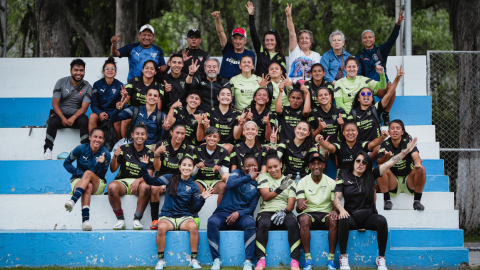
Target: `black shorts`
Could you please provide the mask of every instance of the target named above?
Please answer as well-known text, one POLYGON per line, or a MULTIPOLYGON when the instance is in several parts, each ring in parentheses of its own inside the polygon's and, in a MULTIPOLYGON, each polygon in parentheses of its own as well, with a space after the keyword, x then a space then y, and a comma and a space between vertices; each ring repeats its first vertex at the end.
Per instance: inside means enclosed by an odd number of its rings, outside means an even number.
POLYGON ((306 215, 310 217, 312 224, 313 230, 326 230, 329 228, 326 228, 326 218, 324 218, 328 215, 328 213, 322 212, 307 212, 305 213, 300 214, 302 215, 306 215))

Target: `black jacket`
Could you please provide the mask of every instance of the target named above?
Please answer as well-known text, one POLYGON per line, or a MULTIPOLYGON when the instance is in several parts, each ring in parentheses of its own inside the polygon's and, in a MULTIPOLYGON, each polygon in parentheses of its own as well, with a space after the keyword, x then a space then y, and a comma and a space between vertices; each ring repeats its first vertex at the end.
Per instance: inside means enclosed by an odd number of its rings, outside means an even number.
POLYGON ((217 96, 222 88, 231 88, 229 80, 218 75, 216 81, 211 82, 211 81, 207 79, 206 75, 201 76, 196 74, 193 79, 191 84, 190 89, 198 89, 201 93, 201 103, 198 109, 204 112, 209 112, 214 107, 219 105, 219 100, 218 102, 217 96))

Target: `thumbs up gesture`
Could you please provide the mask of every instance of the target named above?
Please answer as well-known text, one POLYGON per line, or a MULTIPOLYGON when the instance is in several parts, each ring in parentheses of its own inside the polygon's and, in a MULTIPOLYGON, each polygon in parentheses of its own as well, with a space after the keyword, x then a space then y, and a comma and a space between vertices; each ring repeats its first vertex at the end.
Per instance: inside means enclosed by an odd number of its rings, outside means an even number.
POLYGON ((105 151, 102 155, 102 156, 99 157, 98 160, 99 163, 104 163, 105 159, 105 151))
POLYGON ((337 121, 340 125, 344 125, 344 121, 341 115, 341 113, 339 113, 339 115, 337 119, 337 121))
POLYGON ((172 88, 171 84, 167 83, 165 79, 164 81, 165 86, 165 90, 166 92, 170 92, 172 89, 172 88))

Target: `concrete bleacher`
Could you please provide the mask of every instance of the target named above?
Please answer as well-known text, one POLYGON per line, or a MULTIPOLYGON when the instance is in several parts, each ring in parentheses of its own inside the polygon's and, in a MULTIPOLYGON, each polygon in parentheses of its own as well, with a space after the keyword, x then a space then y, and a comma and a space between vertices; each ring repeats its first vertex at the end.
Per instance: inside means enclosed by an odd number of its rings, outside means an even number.
MULTIPOLYGON (((91 213, 92 232, 82 232, 80 204, 70 213, 66 212, 63 205, 70 196, 70 175, 64 170, 62 160, 43 161, 43 146, 46 128, 20 128, 24 126, 44 126, 51 104, 51 96, 55 82, 62 77, 69 76, 69 64, 73 58, 38 59, 0 59, 0 79, 2 83, 0 94, 0 137, 5 138, 0 150, 0 214, 0 267, 25 266, 35 267, 50 266, 103 266, 107 267, 152 266, 156 263, 155 231, 132 231, 132 222, 136 204, 136 196, 125 196, 122 200, 122 207, 125 212, 127 231, 111 231, 116 220, 106 195, 92 196, 91 213), (22 81, 19 75, 25 66, 29 66, 30 81, 22 81)), ((393 198, 394 208, 390 211, 384 211, 382 194, 378 194, 377 208, 387 219, 390 228, 386 256, 388 269, 457 268, 463 262, 468 262, 468 250, 463 247, 463 231, 459 229, 458 211, 454 209, 454 193, 449 191, 449 180, 444 171, 444 163, 439 158, 439 144, 435 138, 435 129, 431 121, 431 98, 426 95, 426 60, 424 56, 389 57, 387 71, 390 78, 394 78, 397 65, 403 64, 406 74, 397 89, 397 97, 390 115, 391 119, 403 119, 408 132, 419 139, 418 147, 427 173, 427 181, 422 201, 427 210, 421 212, 412 210, 413 198, 405 193, 393 198)), ((371 231, 361 232, 351 231, 348 251, 351 267, 375 267, 375 259, 378 255, 376 233, 371 231)), ((184 266, 188 265, 190 250, 187 232, 168 232, 165 252, 168 266, 184 266)), ((221 253, 224 266, 240 266, 244 260, 243 231, 221 232, 221 253)), ((269 235, 269 243, 267 247, 267 267, 289 265, 290 258, 286 231, 271 231, 269 235)), ((205 231, 208 218, 215 209, 216 200, 215 196, 208 199, 199 215, 201 220, 200 230, 199 259, 202 265, 212 263, 205 231)), ((314 267, 325 267, 328 251, 327 231, 312 231, 311 251, 314 267)), ((53 151, 54 160, 60 152, 69 152, 79 144, 79 130, 59 130, 53 151)), ((85 78, 92 84, 101 77, 100 70, 105 58, 84 58, 87 64, 85 78)), ((117 79, 125 83, 128 71, 128 59, 118 59, 118 70, 117 79)), ((151 222, 149 205, 141 224, 148 229, 151 222)), ((106 178, 109 183, 113 180, 116 173, 108 172, 106 178)), ((337 265, 339 252, 337 247, 336 257, 337 265)), ((302 251, 301 266, 304 259, 302 251)))

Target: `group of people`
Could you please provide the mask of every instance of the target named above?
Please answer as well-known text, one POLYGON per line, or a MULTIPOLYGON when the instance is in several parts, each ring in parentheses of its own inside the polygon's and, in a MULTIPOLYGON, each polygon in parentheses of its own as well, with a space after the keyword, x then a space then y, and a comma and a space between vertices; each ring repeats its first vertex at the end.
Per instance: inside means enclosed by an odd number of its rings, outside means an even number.
POLYGON ((311 50, 314 35, 308 30, 295 31, 290 4, 286 9, 290 56, 287 64, 281 39, 276 29, 268 30, 261 40, 255 28, 254 5, 248 1, 249 25, 255 53, 245 48, 247 34, 244 28, 233 29, 230 41, 226 36, 218 10, 212 13, 224 56, 221 62, 200 49, 201 34, 198 29, 188 30, 187 37, 188 48, 171 55, 166 63, 162 49, 154 45, 155 31, 151 25, 143 25, 138 33, 139 42, 116 48, 121 35, 112 36, 111 55, 102 66, 103 78, 91 85, 84 80, 86 63, 80 59, 73 60, 70 69, 71 76, 60 79, 55 86, 44 149, 46 159, 52 159, 53 145, 58 128, 80 128, 81 143, 65 158, 64 166, 71 175, 72 198, 64 205, 69 212, 80 199, 82 207, 82 230, 93 230, 89 220, 90 197, 106 192, 117 220, 112 229, 123 230, 126 226, 120 198, 125 195, 136 195, 138 199, 133 221, 133 229, 143 230, 141 222, 147 205, 151 205, 152 230, 157 230, 158 270, 165 267, 165 237, 167 231, 182 230, 190 232, 191 266, 196 269, 201 268, 197 259, 199 222, 198 213, 211 194, 217 194, 217 208, 208 220, 207 233, 213 261, 212 270, 219 270, 221 266, 219 230, 243 230, 246 260, 243 269, 250 270, 256 258, 256 270, 264 270, 269 230, 287 230, 291 254, 291 269, 298 270, 301 245, 305 253, 304 270, 312 269, 310 250, 310 230, 329 230, 328 269, 336 269, 334 254, 338 240, 340 247, 340 269, 350 269, 346 252, 349 230, 358 229, 376 230, 379 249, 378 269, 386 269, 385 253, 388 231, 387 220, 376 211, 376 193, 384 193, 384 210, 393 209, 391 197, 403 192, 414 195, 413 209, 424 210, 421 199, 426 177, 415 139, 408 134, 401 120, 389 120, 388 113, 395 97, 395 90, 404 73, 401 65, 393 82, 389 82, 385 72, 387 57, 396 40, 403 17, 401 13, 388 42, 375 46, 375 35, 370 29, 362 33, 363 49, 355 57, 342 49, 346 38, 338 29, 330 35, 332 49, 322 55, 311 50), (130 66, 127 85, 116 79, 117 67, 114 57, 128 57, 130 66), (337 175, 330 177, 324 174, 329 159, 338 169, 337 175), (113 148, 107 150, 104 144, 107 133, 118 141, 113 148), (107 184, 105 177, 108 168, 112 172, 119 170, 114 181, 107 184), (253 214, 260 200, 260 210, 255 219, 253 214), (381 116, 388 131, 381 131, 381 116), (160 213, 160 197, 163 193, 165 197, 160 213), (376 160, 380 166, 373 168, 372 162, 376 160), (92 113, 85 116, 90 104, 92 113), (373 95, 381 97, 376 103, 373 95))

